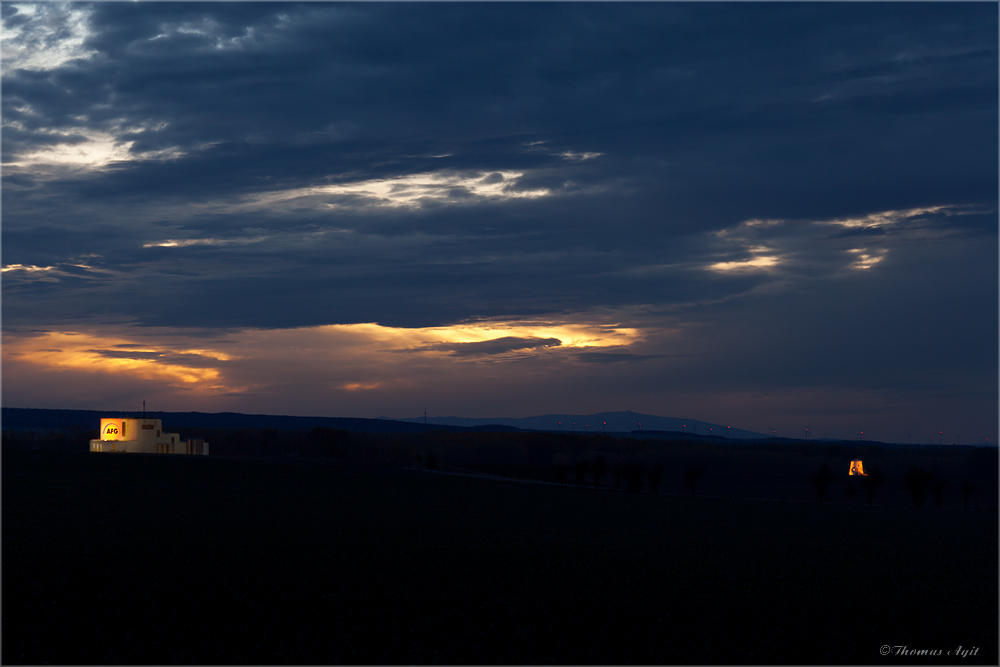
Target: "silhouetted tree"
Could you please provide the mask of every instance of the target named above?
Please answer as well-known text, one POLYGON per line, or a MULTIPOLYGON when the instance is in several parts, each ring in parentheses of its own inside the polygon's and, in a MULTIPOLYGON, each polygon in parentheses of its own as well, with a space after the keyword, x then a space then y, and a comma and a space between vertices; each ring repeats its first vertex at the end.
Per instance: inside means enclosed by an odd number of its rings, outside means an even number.
POLYGON ((689 464, 686 469, 684 477, 685 482, 689 489, 692 496, 694 496, 697 484, 705 469, 701 466, 689 464))
POLYGON ((845 487, 845 494, 847 497, 849 502, 853 501, 856 492, 856 488, 853 480, 849 479, 845 487))
POLYGON ((430 453, 426 455, 425 466, 427 469, 432 471, 435 470, 438 464, 438 457, 434 453, 430 453))
POLYGON ((643 475, 645 471, 645 467, 640 463, 636 461, 631 461, 624 464, 623 475, 625 477, 627 489, 630 493, 638 493, 643 487, 643 475))
POLYGON ((964 479, 962 483, 961 489, 963 500, 963 504, 965 509, 967 509, 969 502, 973 495, 975 487, 968 479, 964 479))
POLYGON ((867 475, 861 478, 861 483, 871 507, 878 488, 884 481, 884 477, 879 468, 875 467, 869 471, 867 475))
POLYGON ((909 472, 904 478, 904 483, 911 497, 911 499, 915 507, 922 507, 925 499, 926 493, 931 484, 933 475, 921 467, 911 467, 909 472))
POLYGON ((600 479, 607 473, 609 467, 603 455, 599 455, 591 467, 591 470, 595 486, 595 490, 599 488, 600 479))
POLYGON ((820 503, 824 502, 828 485, 833 481, 834 477, 831 467, 825 463, 820 466, 818 471, 812 478, 812 483, 817 487, 818 499, 820 503))
POLYGON ((623 462, 620 460, 613 466, 613 472, 615 476, 615 487, 616 491, 620 490, 620 486, 623 474, 624 468, 623 462))
POLYGON ((589 461, 586 459, 579 459, 575 466, 575 477, 578 484, 583 484, 589 468, 589 461))
POLYGON ((931 491, 934 498, 935 506, 939 509, 941 508, 943 501, 943 492, 948 482, 939 474, 934 474, 931 486, 931 491))
POLYGON ((559 484, 564 485, 568 478, 568 467, 564 464, 560 463, 555 466, 556 477, 559 484))
POLYGON ((651 469, 647 475, 647 482, 651 490, 656 494, 664 472, 664 468, 663 464, 658 462, 651 469))

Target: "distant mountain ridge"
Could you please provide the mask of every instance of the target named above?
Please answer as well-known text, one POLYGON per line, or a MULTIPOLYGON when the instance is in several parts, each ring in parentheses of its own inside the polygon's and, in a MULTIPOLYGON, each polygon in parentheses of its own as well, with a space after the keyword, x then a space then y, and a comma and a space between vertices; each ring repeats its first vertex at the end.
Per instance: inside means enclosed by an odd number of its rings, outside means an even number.
MULTIPOLYGON (((590 432, 627 433, 638 430, 675 432, 735 439, 760 439, 770 437, 760 433, 697 420, 657 416, 629 411, 618 411, 583 415, 555 414, 521 418, 468 418, 449 416, 427 417, 427 425, 474 427, 488 425, 502 425, 528 430, 536 430, 590 432)), ((403 422, 423 423, 425 417, 396 419, 403 422)))
MULTIPOLYGON (((147 418, 162 419, 165 428, 212 428, 251 429, 270 428, 280 430, 308 430, 317 426, 341 429, 355 432, 390 433, 418 433, 443 429, 451 431, 477 431, 485 430, 477 426, 457 426, 427 425, 383 419, 286 416, 276 415, 256 415, 226 412, 218 413, 150 411, 146 413, 147 418)), ((107 411, 59 409, 9 408, 2 407, 2 428, 54 430, 77 429, 99 429, 101 417, 138 417, 142 412, 107 411)), ((515 430, 509 426, 501 430, 515 430)))
MULTIPOLYGON (((282 430, 307 430, 317 426, 360 432, 403 433, 417 433, 443 429, 451 431, 519 430, 542 431, 628 433, 639 430, 738 439, 757 439, 767 437, 761 434, 737 428, 728 429, 724 426, 696 420, 662 417, 628 411, 608 412, 586 415, 554 414, 521 418, 428 417, 425 425, 423 417, 403 419, 380 417, 375 419, 357 418, 311 417, 233 413, 171 412, 149 411, 147 417, 162 419, 167 428, 270 428, 282 430)), ((136 412, 58 409, 12 408, 2 407, 2 428, 39 429, 97 429, 102 417, 140 416, 136 412)))
MULTIPOLYGON (((772 436, 697 420, 663 417, 628 411, 609 412, 586 415, 554 414, 522 418, 475 418, 428 416, 426 425, 423 417, 396 419, 381 417, 373 419, 361 418, 313 417, 234 413, 171 412, 149 411, 147 417, 162 419, 166 429, 204 428, 245 429, 309 430, 317 426, 357 432, 378 433, 424 433, 437 430, 456 432, 547 431, 588 433, 603 432, 613 435, 670 440, 677 439, 709 440, 728 439, 735 441, 803 441, 799 438, 788 438, 777 434, 772 436), (644 435, 637 435, 640 425, 644 435)), ((2 407, 0 426, 4 429, 75 432, 99 429, 101 417, 139 417, 140 411, 21 408, 2 407)), ((816 437, 812 442, 827 444, 839 443, 905 447, 910 445, 865 440, 863 443, 816 437)))

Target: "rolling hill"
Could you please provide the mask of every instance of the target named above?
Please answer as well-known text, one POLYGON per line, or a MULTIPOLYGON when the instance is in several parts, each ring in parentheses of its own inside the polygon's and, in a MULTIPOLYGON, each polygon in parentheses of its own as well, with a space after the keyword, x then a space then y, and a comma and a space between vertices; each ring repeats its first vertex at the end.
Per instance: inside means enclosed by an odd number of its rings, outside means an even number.
MULTIPOLYGON (((770 437, 763 434, 698 420, 650 415, 629 411, 617 411, 585 415, 553 414, 521 418, 468 418, 449 416, 427 417, 427 424, 470 427, 492 424, 510 426, 526 430, 539 430, 593 432, 601 430, 611 433, 628 433, 636 430, 677 432, 705 436, 718 436, 736 439, 756 439, 770 437)), ((424 417, 397 419, 402 422, 423 423, 424 417)))

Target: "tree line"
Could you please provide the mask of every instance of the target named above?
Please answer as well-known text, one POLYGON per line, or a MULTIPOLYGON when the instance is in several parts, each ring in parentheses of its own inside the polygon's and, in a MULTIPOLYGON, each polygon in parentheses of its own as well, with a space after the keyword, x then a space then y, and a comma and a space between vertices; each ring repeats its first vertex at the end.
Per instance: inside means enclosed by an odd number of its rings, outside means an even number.
MULTIPOLYGON (((212 456, 237 457, 287 458, 370 465, 477 471, 501 476, 628 491, 660 493, 669 479, 674 489, 694 495, 707 483, 709 494, 731 495, 748 479, 761 479, 761 488, 793 484, 814 488, 819 503, 833 500, 829 489, 842 485, 844 494, 839 501, 855 502, 858 495, 871 506, 882 496, 888 480, 895 494, 905 493, 914 507, 924 507, 930 501, 938 508, 959 498, 965 508, 980 498, 986 501, 996 496, 997 453, 995 449, 917 446, 889 450, 866 444, 765 443, 761 445, 621 438, 599 433, 492 432, 362 433, 320 426, 307 430, 203 428, 164 428, 180 432, 182 438, 200 438, 209 442, 212 456), (849 460, 864 459, 868 476, 846 476, 849 460), (823 462, 809 472, 805 465, 818 459, 823 462)), ((98 437, 98 431, 80 426, 50 431, 4 429, 3 447, 87 452, 89 439, 98 437)))

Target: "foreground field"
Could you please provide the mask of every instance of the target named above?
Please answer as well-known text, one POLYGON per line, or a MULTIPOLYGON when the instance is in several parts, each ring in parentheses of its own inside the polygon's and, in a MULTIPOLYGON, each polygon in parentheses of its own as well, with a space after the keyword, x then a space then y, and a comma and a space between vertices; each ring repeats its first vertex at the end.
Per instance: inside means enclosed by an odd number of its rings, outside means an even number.
POLYGON ((345 471, 325 464, 45 452, 4 451, 3 461, 3 663, 535 663, 590 664, 738 663, 997 664, 997 514, 993 512, 832 505, 619 493, 483 480, 391 469, 345 471), (944 652, 939 657, 880 655, 881 646, 944 652), (979 649, 963 658, 946 654, 958 647, 979 649))

